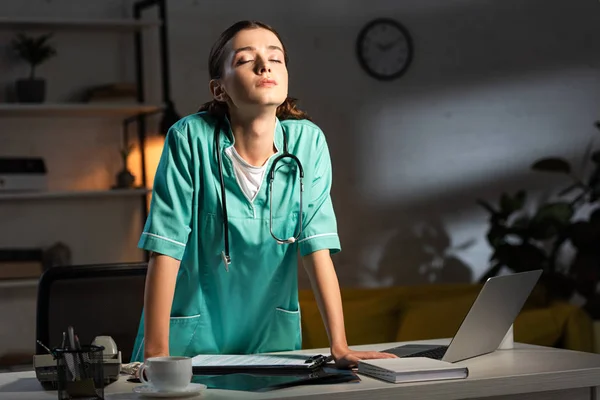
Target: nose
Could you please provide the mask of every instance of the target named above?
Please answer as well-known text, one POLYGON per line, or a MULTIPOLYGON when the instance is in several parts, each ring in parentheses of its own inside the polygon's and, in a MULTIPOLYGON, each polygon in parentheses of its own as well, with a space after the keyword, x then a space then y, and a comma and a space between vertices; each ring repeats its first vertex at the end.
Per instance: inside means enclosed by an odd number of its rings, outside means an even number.
POLYGON ((256 65, 257 65, 257 74, 261 75, 265 73, 269 73, 271 72, 271 68, 269 63, 261 57, 259 61, 256 65))

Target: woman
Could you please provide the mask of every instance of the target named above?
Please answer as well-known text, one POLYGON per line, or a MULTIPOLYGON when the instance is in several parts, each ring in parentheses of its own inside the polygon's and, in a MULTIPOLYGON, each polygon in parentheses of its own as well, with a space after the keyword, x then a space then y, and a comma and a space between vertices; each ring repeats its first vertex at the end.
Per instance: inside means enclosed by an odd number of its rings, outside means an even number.
POLYGON ((330 196, 331 166, 325 136, 288 97, 287 54, 278 34, 270 27, 259 22, 241 21, 228 28, 213 46, 209 57, 210 89, 213 99, 196 113, 180 120, 169 130, 155 178, 151 209, 138 246, 151 252, 146 282, 143 320, 134 349, 134 361, 161 355, 238 354, 294 350, 301 348, 300 314, 297 290, 297 257, 298 251, 311 282, 329 337, 332 355, 339 367, 354 366, 359 359, 395 357, 385 353, 351 351, 346 342, 339 285, 330 255, 341 250, 330 196), (300 181, 300 168, 294 157, 303 168, 304 185, 300 181), (273 187, 268 184, 274 162, 273 187))

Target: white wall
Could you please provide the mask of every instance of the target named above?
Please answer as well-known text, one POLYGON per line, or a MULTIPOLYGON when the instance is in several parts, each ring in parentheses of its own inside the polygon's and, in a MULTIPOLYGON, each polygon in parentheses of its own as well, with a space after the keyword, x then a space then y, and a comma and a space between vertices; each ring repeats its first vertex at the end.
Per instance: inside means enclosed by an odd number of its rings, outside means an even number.
MULTIPOLYGON (((600 27, 596 21, 600 6, 596 0, 573 0, 567 5, 561 0, 483 0, 329 1, 309 0, 294 3, 277 1, 170 0, 168 4, 173 98, 181 115, 194 112, 208 97, 207 54, 212 43, 223 29, 239 19, 260 19, 274 26, 283 35, 290 54, 290 95, 301 99, 301 104, 327 134, 334 166, 333 196, 338 218, 343 251, 334 259, 342 285, 366 286, 476 280, 485 270, 490 251, 485 241, 486 214, 474 204, 478 196, 493 200, 503 191, 530 188, 540 195, 565 182, 527 171, 533 159, 552 154, 577 158, 595 132, 592 123, 599 117, 600 101, 599 83, 600 27), (353 48, 359 29, 371 19, 382 16, 395 18, 408 28, 415 42, 415 58, 405 77, 387 84, 375 81, 360 70, 353 48)), ((82 36, 74 37, 56 36, 62 53, 39 70, 52 80, 51 97, 59 99, 84 85, 131 77, 129 37, 82 36)), ((22 0, 0 3, 0 15, 26 16, 31 15, 118 17, 129 14, 131 1, 22 0)), ((42 122, 51 130, 62 130, 70 141, 44 141, 44 150, 53 154, 53 167, 70 174, 68 158, 59 156, 65 147, 82 148, 73 131, 92 138, 98 154, 85 153, 86 164, 75 160, 78 167, 110 161, 111 144, 106 142, 107 120, 88 127, 84 122, 42 122)), ((0 154, 9 146, 32 151, 43 137, 5 136, 8 126, 0 119, 0 154)), ((15 66, 0 62, 0 83, 9 82, 22 72, 15 66)), ((157 76, 157 65, 148 60, 149 90, 153 97, 160 94, 153 84, 157 76)), ((94 181, 101 186, 110 181, 116 171, 109 166, 94 181)), ((19 336, 28 346, 34 337, 19 336)), ((118 125, 109 137, 118 138, 118 125)), ((66 182, 56 179, 57 188, 66 182)))

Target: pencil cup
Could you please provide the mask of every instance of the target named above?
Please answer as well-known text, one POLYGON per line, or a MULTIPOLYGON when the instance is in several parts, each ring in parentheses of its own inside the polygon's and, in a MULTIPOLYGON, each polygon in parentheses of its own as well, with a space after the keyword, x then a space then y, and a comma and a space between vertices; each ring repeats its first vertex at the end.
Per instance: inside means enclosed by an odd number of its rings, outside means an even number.
POLYGON ((103 346, 86 345, 78 349, 55 349, 57 364, 57 374, 58 400, 70 399, 91 400, 104 399, 103 346))
POLYGON ((514 348, 514 335, 513 326, 511 323, 511 325, 505 336, 502 341, 498 348, 499 349, 510 349, 514 348))

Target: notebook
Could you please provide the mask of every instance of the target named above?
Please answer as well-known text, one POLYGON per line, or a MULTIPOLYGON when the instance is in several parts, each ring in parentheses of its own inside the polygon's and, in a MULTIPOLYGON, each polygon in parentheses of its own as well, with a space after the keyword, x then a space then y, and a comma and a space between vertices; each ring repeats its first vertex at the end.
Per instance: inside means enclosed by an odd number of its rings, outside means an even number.
POLYGON ((468 375, 468 368, 447 362, 424 357, 414 357, 410 358, 396 358, 365 360, 360 360, 358 364, 358 373, 366 375, 394 383, 418 382, 425 381, 453 379, 465 379, 468 375))

